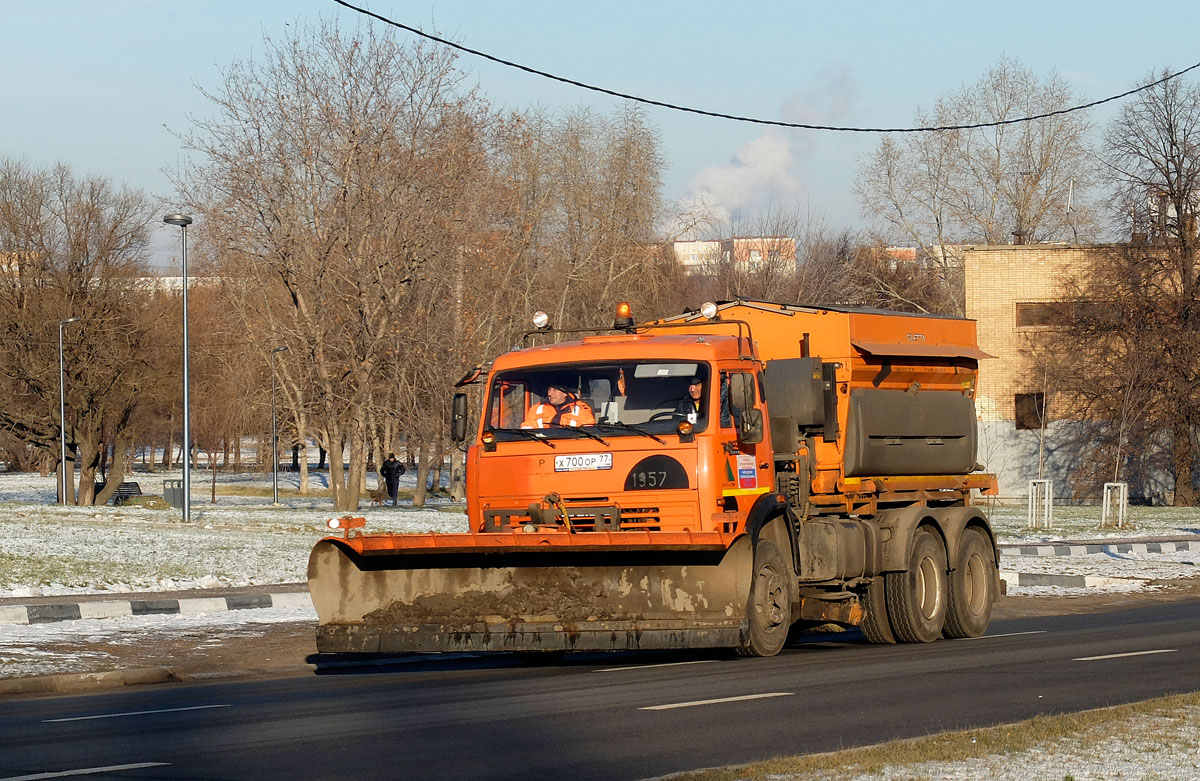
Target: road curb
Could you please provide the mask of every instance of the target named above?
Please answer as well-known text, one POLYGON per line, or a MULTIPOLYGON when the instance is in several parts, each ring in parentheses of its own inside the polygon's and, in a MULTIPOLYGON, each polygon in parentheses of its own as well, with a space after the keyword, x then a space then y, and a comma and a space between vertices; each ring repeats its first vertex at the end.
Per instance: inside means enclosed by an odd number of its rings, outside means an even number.
POLYGON ((151 667, 83 673, 68 673, 24 678, 0 679, 0 696, 57 693, 72 693, 125 686, 174 682, 180 681, 168 667, 151 667))
POLYGON ((1021 573, 1001 570, 999 574, 1001 580, 1006 581, 1009 586, 1030 587, 1038 586, 1082 589, 1089 588, 1098 588, 1121 584, 1141 585, 1148 581, 1143 578, 1124 578, 1078 575, 1066 575, 1031 573, 1021 573))
POLYGON ((47 604, 0 606, 0 625, 10 624, 25 625, 93 618, 108 618, 150 615, 196 614, 251 609, 287 607, 312 608, 312 602, 309 593, 305 592, 272 592, 237 594, 225 596, 166 599, 147 598, 149 595, 139 595, 135 598, 97 601, 59 602, 47 604))
POLYGON ((1135 542, 1117 541, 1110 543, 1055 543, 1035 545, 1013 544, 1002 544, 998 546, 1003 556, 1077 556, 1099 554, 1156 554, 1186 551, 1200 551, 1200 540, 1182 541, 1135 542))

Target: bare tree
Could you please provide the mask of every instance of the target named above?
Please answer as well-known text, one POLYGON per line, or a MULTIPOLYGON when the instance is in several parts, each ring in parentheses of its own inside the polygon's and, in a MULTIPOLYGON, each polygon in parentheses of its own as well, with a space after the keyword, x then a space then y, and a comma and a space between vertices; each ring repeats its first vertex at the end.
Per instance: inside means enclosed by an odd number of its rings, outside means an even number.
MULTIPOLYGON (((872 154, 861 163, 856 185, 865 214, 886 222, 894 239, 916 243, 924 257, 943 267, 943 280, 958 281, 962 262, 959 246, 966 243, 1005 244, 1014 236, 1025 242, 1081 239, 1094 234, 1094 218, 1084 199, 1092 181, 1086 138, 1089 126, 1083 113, 1067 113, 1029 122, 974 129, 916 133, 898 137, 885 136, 872 154)), ((915 122, 923 128, 993 123, 1057 111, 1076 101, 1065 81, 1055 72, 1040 81, 1029 69, 1003 57, 975 84, 939 99, 931 113, 919 112, 915 122)))
MULTIPOLYGON (((1112 189, 1111 207, 1118 222, 1135 233, 1135 241, 1112 249, 1067 291, 1073 317, 1063 333, 1064 345, 1059 365, 1082 418, 1106 422, 1119 434, 1109 453, 1121 448, 1121 441, 1139 433, 1146 450, 1169 452, 1176 505, 1196 505, 1195 469, 1200 402, 1195 390, 1200 379, 1200 271, 1197 264, 1197 215, 1200 210, 1200 87, 1175 79, 1150 86, 1124 107, 1105 133, 1102 175, 1112 189)), ((1161 77, 1151 73, 1143 82, 1150 85, 1161 77)))
POLYGON ((58 337, 60 319, 80 317, 64 341, 68 453, 78 452, 81 463, 78 491, 71 487, 66 500, 86 504, 106 501, 120 481, 112 479, 98 496, 93 496, 95 473, 110 445, 115 459, 108 470, 119 477, 125 470, 134 432, 133 420, 147 390, 155 385, 156 374, 165 355, 157 327, 174 307, 173 301, 143 284, 150 207, 141 192, 118 189, 101 177, 76 178, 65 165, 39 171, 14 161, 0 162, 0 256, 6 265, 0 276, 0 318, 5 338, 0 339, 0 394, 7 400, 0 407, 0 426, 10 436, 59 461, 59 370, 58 337))
POLYGON ((274 342, 288 344, 289 393, 304 394, 295 405, 310 410, 318 439, 329 451, 331 484, 337 509, 357 508, 365 470, 372 388, 380 381, 386 353, 407 324, 410 294, 423 269, 445 261, 446 236, 458 202, 483 159, 476 136, 481 108, 472 95, 462 93, 452 58, 439 50, 403 46, 370 30, 349 36, 328 22, 277 43, 267 39, 262 63, 233 65, 219 93, 207 94, 218 116, 198 122, 186 141, 204 160, 181 182, 206 220, 203 234, 229 273, 253 280, 245 289, 259 297, 260 311, 276 330, 274 342))

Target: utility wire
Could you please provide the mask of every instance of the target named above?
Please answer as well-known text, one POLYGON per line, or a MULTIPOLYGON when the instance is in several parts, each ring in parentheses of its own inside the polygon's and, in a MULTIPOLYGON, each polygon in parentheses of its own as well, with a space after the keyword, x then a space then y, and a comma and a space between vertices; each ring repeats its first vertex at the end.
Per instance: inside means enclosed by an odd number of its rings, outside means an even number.
POLYGON ((1085 110, 1127 97, 1183 75, 1200 67, 1200 62, 1156 81, 1107 98, 1072 107, 1025 117, 980 123, 923 127, 879 128, 818 125, 756 118, 698 109, 632 95, 570 79, 491 55, 462 45, 388 18, 342 0, 332 0, 337 4, 361 14, 451 48, 529 73, 584 89, 648 105, 710 117, 748 123, 798 129, 864 133, 912 133, 978 129, 1023 123, 1085 110))

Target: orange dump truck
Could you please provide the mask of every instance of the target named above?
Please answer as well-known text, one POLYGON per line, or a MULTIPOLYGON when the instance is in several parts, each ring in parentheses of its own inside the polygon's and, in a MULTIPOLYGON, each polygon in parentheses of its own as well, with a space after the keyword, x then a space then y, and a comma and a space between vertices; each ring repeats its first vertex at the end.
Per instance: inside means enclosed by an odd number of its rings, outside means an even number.
MULTIPOLYGON (((729 646, 749 655, 777 654, 793 627, 830 623, 859 627, 872 643, 918 642, 983 634, 1000 586, 994 532, 971 496, 995 491, 995 476, 976 473, 975 391, 980 352, 971 320, 849 308, 799 306, 741 300, 638 326, 623 312, 612 330, 513 350, 473 377, 483 396, 478 426, 466 432, 466 396, 455 396, 455 439, 467 442, 468 533, 372 534, 353 527, 316 543, 308 567, 310 589, 320 620, 316 645, 321 652, 544 652, 729 646), (563 414, 537 416, 553 403, 563 414)), ((563 337, 548 328, 534 342, 563 337)))

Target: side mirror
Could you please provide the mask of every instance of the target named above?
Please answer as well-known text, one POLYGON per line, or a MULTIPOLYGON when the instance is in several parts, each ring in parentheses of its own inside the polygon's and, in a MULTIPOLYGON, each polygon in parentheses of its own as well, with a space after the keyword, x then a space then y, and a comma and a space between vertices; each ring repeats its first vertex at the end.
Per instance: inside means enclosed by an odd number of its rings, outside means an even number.
POLYGON ((747 444, 756 444, 762 442, 764 437, 764 430, 762 412, 756 408, 742 409, 738 432, 739 440, 747 444))
POLYGON ((729 375, 730 385, 730 397, 732 408, 740 410, 754 409, 754 383, 752 375, 740 372, 736 372, 729 375))
POLYGON ((467 402, 466 393, 455 393, 452 399, 452 405, 450 427, 450 439, 456 443, 461 443, 466 440, 467 428, 467 402))

